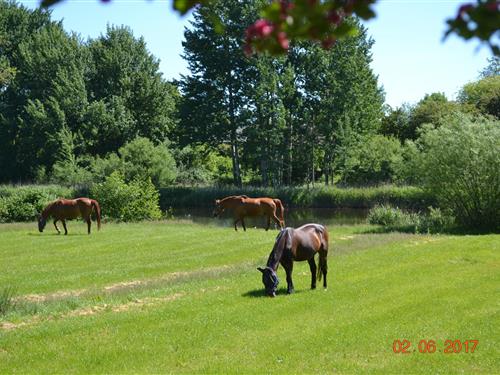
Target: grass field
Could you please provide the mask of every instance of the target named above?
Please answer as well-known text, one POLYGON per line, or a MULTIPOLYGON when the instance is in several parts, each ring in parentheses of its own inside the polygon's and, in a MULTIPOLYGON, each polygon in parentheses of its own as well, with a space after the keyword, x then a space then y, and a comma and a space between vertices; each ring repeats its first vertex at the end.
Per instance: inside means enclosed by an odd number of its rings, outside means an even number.
POLYGON ((435 236, 392 233, 376 234, 371 226, 338 226, 330 228, 329 289, 309 290, 310 277, 307 263, 296 263, 294 269, 295 295, 285 295, 286 284, 283 269, 278 272, 281 281, 279 295, 274 299, 264 297, 259 273, 254 267, 265 264, 277 232, 258 229, 235 232, 230 228, 197 225, 187 222, 162 222, 127 224, 105 224, 100 232, 87 236, 83 222, 70 222, 68 236, 58 236, 49 225, 43 234, 37 233, 35 224, 0 224, 0 292, 14 289, 16 296, 13 307, 0 317, 0 373, 142 373, 146 372, 271 373, 500 373, 499 332, 500 236, 435 236), (443 353, 447 339, 480 341, 473 353, 443 353), (417 348, 420 340, 436 340, 436 353, 420 353, 417 348), (393 343, 397 339, 410 341, 409 354, 394 354, 393 343))

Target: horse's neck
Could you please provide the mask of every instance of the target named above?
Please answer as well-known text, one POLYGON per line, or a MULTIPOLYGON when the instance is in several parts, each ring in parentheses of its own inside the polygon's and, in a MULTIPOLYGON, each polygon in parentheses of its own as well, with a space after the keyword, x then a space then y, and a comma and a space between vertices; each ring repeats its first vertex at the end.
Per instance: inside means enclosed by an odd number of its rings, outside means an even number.
POLYGON ((271 267, 275 272, 283 255, 286 245, 286 241, 288 228, 281 231, 276 240, 272 251, 269 256, 267 263, 267 267, 271 267))
POLYGON ((221 200, 220 204, 225 208, 233 208, 236 203, 240 201, 238 200, 233 197, 228 197, 230 198, 226 198, 222 200, 221 200))
POLYGON ((44 220, 46 220, 51 214, 52 209, 54 204, 54 203, 55 202, 51 203, 42 211, 41 215, 44 220))

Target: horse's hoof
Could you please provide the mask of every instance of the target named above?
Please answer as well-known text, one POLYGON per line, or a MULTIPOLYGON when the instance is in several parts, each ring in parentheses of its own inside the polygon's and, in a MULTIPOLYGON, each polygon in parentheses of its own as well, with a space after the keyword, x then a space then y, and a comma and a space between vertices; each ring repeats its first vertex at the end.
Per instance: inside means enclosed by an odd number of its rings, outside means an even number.
POLYGON ((316 289, 316 286, 314 285, 312 286, 311 287, 312 290, 316 289))
POLYGON ((294 292, 293 288, 292 290, 287 290, 287 294, 293 294, 294 292))

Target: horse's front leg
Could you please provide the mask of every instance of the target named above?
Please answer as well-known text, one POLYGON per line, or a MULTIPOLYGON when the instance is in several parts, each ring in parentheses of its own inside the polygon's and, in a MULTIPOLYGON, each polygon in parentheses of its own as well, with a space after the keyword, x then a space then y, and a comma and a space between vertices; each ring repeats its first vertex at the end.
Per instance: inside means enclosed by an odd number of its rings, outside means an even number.
POLYGON ((236 232, 237 230, 237 224, 240 219, 239 218, 235 218, 234 223, 234 228, 236 232))
POLYGON ((62 223, 64 228, 65 232, 64 234, 66 235, 68 234, 65 220, 61 220, 62 223))
POLYGON ((246 227, 245 224, 244 219, 242 216, 241 221, 244 231, 246 231, 246 227))
POLYGON ((61 233, 56 223, 58 220, 59 219, 55 219, 53 222, 54 225, 56 230, 58 233, 59 234, 61 233))
POLYGON ((88 234, 92 233, 91 232, 91 220, 90 215, 86 220, 88 228, 88 234))
POLYGON ((287 288, 287 293, 291 295, 294 291, 294 287, 292 279, 293 264, 293 260, 291 259, 285 259, 287 260, 282 260, 281 263, 286 272, 287 288))
POLYGON ((268 231, 270 227, 271 219, 271 217, 269 216, 267 216, 267 226, 266 231, 268 231))
POLYGON ((316 287, 316 280, 317 274, 316 276, 317 268, 316 264, 314 258, 314 257, 309 260, 308 261, 310 267, 311 275, 311 289, 315 289, 316 287))

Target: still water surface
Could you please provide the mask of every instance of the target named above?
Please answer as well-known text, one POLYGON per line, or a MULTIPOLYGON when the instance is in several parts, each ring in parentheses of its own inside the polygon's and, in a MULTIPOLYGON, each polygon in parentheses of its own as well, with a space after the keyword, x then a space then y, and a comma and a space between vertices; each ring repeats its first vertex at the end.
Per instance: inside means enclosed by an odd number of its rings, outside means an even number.
MULTIPOLYGON (((307 223, 319 223, 327 226, 336 225, 347 224, 351 225, 356 224, 365 223, 368 210, 364 209, 342 209, 320 208, 291 208, 289 209, 285 208, 285 222, 287 226, 297 227, 307 223)), ((174 218, 190 220, 196 223, 232 227, 234 220, 231 212, 224 212, 221 218, 214 218, 212 214, 212 209, 208 208, 181 208, 172 210, 174 218)), ((267 225, 265 216, 256 218, 245 218, 245 223, 247 228, 254 227, 260 227, 264 228, 267 225)), ((237 227, 241 227, 240 222, 237 227)))

